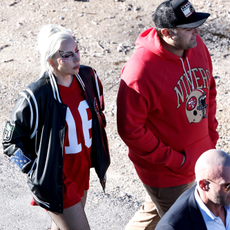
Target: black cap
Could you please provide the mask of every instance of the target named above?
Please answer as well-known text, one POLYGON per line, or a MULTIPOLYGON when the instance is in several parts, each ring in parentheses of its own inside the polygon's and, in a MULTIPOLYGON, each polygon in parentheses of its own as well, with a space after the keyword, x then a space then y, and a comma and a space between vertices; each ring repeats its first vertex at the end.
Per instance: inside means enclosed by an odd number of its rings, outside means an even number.
POLYGON ((157 8, 153 16, 153 20, 155 23, 156 27, 161 28, 173 28, 177 27, 186 28, 195 28, 201 26, 207 19, 210 15, 211 14, 207 13, 196 12, 194 8, 191 3, 187 0, 169 0, 160 4, 157 8))

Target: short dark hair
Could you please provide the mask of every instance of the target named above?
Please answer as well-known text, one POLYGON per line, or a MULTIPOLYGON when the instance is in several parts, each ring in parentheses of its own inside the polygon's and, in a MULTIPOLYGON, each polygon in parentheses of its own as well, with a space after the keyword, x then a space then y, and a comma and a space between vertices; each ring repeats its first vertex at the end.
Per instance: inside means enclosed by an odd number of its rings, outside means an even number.
POLYGON ((154 13, 153 12, 152 18, 154 22, 157 29, 158 30, 165 28, 174 28, 176 27, 176 23, 177 19, 173 9, 170 3, 170 1, 166 1, 161 4, 160 4, 154 13))

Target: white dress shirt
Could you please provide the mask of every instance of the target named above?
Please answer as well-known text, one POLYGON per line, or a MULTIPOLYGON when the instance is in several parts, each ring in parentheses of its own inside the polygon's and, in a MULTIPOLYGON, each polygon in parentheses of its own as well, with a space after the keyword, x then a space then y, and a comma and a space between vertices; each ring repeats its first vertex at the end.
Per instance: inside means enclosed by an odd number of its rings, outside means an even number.
POLYGON ((207 207, 203 202, 198 194, 197 189, 195 189, 195 198, 202 215, 207 228, 207 230, 230 230, 230 206, 225 206, 226 214, 226 229, 220 217, 216 217, 207 207))

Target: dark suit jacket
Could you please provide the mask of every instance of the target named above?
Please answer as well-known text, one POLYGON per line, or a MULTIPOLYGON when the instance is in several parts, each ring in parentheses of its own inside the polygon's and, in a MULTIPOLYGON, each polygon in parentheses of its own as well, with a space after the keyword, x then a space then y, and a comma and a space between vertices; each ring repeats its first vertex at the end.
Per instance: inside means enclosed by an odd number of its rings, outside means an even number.
POLYGON ((201 213, 195 199, 194 191, 196 187, 196 182, 193 186, 182 194, 171 207, 168 211, 161 219, 157 225, 155 229, 156 230, 207 230, 206 226, 201 213))

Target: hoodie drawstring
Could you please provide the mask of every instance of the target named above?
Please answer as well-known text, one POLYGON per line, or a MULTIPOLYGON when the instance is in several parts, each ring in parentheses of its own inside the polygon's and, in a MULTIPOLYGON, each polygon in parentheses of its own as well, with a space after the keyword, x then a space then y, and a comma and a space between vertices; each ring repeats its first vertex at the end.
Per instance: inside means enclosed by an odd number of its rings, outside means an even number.
POLYGON ((189 78, 186 70, 185 69, 184 63, 182 58, 180 58, 181 62, 182 62, 182 66, 186 77, 189 82, 190 82, 192 87, 192 92, 195 88, 194 87, 193 79, 192 78, 190 65, 187 56, 186 59, 189 70, 189 72, 190 80, 189 78))

